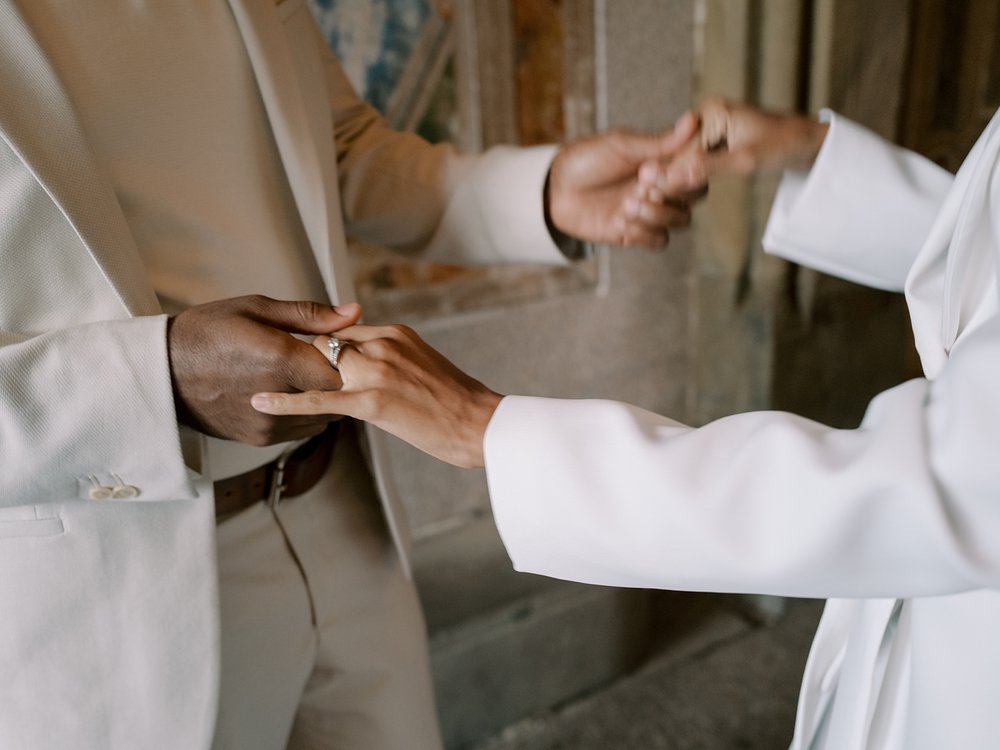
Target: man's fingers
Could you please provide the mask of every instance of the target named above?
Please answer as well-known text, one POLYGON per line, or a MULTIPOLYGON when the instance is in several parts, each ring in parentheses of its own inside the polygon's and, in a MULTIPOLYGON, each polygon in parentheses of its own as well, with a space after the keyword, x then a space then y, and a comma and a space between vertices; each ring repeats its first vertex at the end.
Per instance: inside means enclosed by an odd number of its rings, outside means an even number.
POLYGON ((655 177, 643 184, 648 185, 649 195, 650 199, 678 198, 689 195, 700 190, 706 185, 709 173, 707 161, 701 156, 696 155, 689 157, 682 157, 670 163, 658 167, 655 177))
POLYGON ((649 198, 654 199, 657 195, 689 200, 696 198, 704 194, 708 182, 714 177, 727 174, 738 175, 747 175, 755 171, 758 165, 754 153, 748 149, 742 148, 737 150, 721 149, 709 152, 704 151, 683 154, 671 162, 644 165, 640 172, 639 184, 649 198))
POLYGON ((622 229, 620 237, 615 238, 611 243, 623 247, 634 247, 654 249, 662 249, 667 247, 670 238, 669 231, 652 229, 633 223, 627 225, 622 229))
POLYGON ((684 199, 701 191, 706 186, 710 171, 709 161, 714 155, 706 152, 697 141, 690 141, 680 152, 671 157, 647 161, 640 165, 637 176, 638 187, 650 200, 659 201, 666 199, 684 199))
POLYGON ((335 331, 354 325, 360 320, 362 309, 360 303, 347 303, 334 306, 334 311, 338 318, 336 325, 328 330, 335 331))
POLYGON ((661 135, 660 154, 661 158, 675 153, 686 145, 697 132, 699 125, 699 118, 694 112, 689 110, 679 118, 672 129, 667 131, 661 135))
POLYGON ((331 366, 326 349, 316 345, 294 339, 291 345, 291 354, 282 364, 285 380, 290 388, 301 391, 320 390, 339 390, 342 386, 341 374, 331 366))
POLYGON ((708 177, 726 174, 747 175, 752 173, 758 168, 758 161, 752 150, 748 148, 739 148, 737 149, 722 149, 707 153, 704 162, 705 171, 708 177))
MULTIPOLYGON (((278 416, 266 415, 250 409, 247 419, 247 427, 243 442, 253 445, 262 446, 291 441, 307 439, 321 433, 327 426, 330 420, 329 415, 306 415, 278 416)), ((240 404, 241 408, 246 409, 247 403, 241 399, 240 404)))
POLYGON ((395 332, 401 330, 403 326, 395 325, 383 325, 379 326, 361 325, 354 325, 337 331, 338 337, 342 340, 352 342, 364 342, 382 338, 391 338, 395 337, 395 332))
POLYGON ((336 307, 322 303, 311 301, 290 301, 276 300, 261 296, 247 297, 250 314, 258 321, 289 332, 308 334, 321 334, 339 330, 355 324, 360 319, 361 307, 356 303, 345 304, 336 307))
POLYGON ((329 423, 325 416, 321 421, 313 420, 300 426, 288 427, 282 433, 282 442, 304 440, 311 438, 323 433, 329 423))
POLYGON ((690 225, 691 219, 691 212, 688 206, 669 202, 641 200, 635 197, 629 197, 624 201, 623 208, 627 228, 630 224, 635 224, 641 229, 652 231, 661 231, 676 228, 684 228, 690 225))
MULTIPOLYGON (((371 326, 358 326, 338 333, 338 338, 342 341, 342 346, 338 355, 338 367, 336 372, 341 382, 340 388, 347 388, 349 379, 349 367, 345 368, 345 364, 349 364, 353 358, 362 355, 358 346, 364 343, 359 336, 364 337, 365 341, 379 337, 370 337, 371 326), (352 338, 348 338, 348 331, 352 331, 356 334, 352 338)), ((313 341, 313 346, 320 350, 326 359, 329 366, 329 345, 330 337, 320 336, 313 341)), ((329 390, 321 386, 317 386, 316 390, 329 390)))
POLYGON ((686 112, 672 129, 652 134, 621 132, 616 134, 618 148, 631 160, 637 163, 668 157, 684 147, 691 139, 697 130, 697 117, 691 112, 686 112))

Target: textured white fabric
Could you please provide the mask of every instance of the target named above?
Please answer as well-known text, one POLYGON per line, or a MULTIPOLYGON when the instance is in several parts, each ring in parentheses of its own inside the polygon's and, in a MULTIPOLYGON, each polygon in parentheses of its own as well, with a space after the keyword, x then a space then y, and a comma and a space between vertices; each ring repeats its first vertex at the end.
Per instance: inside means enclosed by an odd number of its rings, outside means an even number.
POLYGON ((829 131, 811 172, 789 172, 784 175, 775 199, 762 243, 768 251, 804 265, 872 287, 902 292, 905 277, 937 214, 942 196, 950 185, 953 176, 920 155, 888 144, 852 121, 828 113, 829 131), (871 181, 871 174, 891 175, 892 181, 907 184, 907 200, 896 200, 893 193, 880 191, 885 180, 871 181), (817 206, 828 205, 832 209, 821 213, 797 210, 799 201, 817 206), (839 169, 840 160, 848 150, 852 164, 865 164, 864 169, 839 169), (888 226, 894 227, 892 234, 868 229, 888 226))
POLYGON ((769 249, 823 269, 897 288, 904 283, 926 376, 888 390, 872 401, 860 429, 836 430, 786 413, 760 412, 730 416, 697 429, 621 403, 506 397, 487 428, 485 454, 494 514, 508 550, 517 569, 600 584, 776 594, 830 598, 804 676, 793 750, 929 750, 995 747, 1000 733, 1000 592, 1000 387, 1000 318, 997 304, 1000 197, 995 173, 1000 146, 998 115, 953 181, 926 160, 907 155, 863 129, 835 118, 823 155, 805 180, 786 181, 767 230, 769 249))

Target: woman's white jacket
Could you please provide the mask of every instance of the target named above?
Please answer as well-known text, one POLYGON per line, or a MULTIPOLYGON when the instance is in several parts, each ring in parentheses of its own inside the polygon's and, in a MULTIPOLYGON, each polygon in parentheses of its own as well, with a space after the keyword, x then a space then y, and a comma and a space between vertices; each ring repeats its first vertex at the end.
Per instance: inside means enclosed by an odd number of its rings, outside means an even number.
POLYGON ((485 456, 495 518, 517 569, 596 584, 829 598, 804 675, 793 750, 874 748, 978 750, 1000 746, 1000 381, 1000 318, 997 305, 1000 239, 1000 121, 995 117, 955 177, 921 157, 893 146, 851 122, 828 113, 832 128, 810 173, 785 175, 763 241, 768 250, 802 264, 868 285, 905 292, 925 376, 885 391, 873 400, 859 429, 834 429, 787 413, 757 412, 727 417, 696 429, 622 403, 506 397, 488 427, 485 456))

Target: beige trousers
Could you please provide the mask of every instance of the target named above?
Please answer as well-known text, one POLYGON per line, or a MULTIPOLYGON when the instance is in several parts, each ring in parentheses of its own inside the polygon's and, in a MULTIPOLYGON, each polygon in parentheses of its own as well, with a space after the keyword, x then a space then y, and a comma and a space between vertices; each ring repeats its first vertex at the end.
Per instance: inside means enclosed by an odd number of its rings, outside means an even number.
POLYGON ((354 426, 343 424, 327 476, 307 494, 284 501, 273 511, 261 503, 221 522, 217 528, 222 632, 220 702, 214 750, 440 750, 441 743, 433 702, 424 622, 413 583, 404 576, 369 474, 360 454, 354 426))

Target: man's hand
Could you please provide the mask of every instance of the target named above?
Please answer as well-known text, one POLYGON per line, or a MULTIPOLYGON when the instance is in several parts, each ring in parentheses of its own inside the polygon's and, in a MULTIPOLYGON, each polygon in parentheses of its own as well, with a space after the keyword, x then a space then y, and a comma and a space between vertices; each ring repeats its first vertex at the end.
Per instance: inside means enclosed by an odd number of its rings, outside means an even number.
MULTIPOLYGON (((269 415, 306 415, 345 414, 371 423, 439 459, 460 467, 483 466, 483 440, 486 428, 502 397, 462 372, 405 326, 355 326, 341 331, 337 336, 347 344, 338 359, 343 388, 333 391, 318 390, 302 393, 259 393, 252 398, 254 408, 269 415)), ((318 337, 314 343, 319 348, 326 348, 327 337, 318 337)))
POLYGON ((313 302, 284 302, 260 296, 248 296, 193 306, 168 321, 168 348, 178 421, 207 434, 260 446, 319 434, 332 417, 269 417, 251 408, 250 396, 259 391, 304 391, 314 389, 335 389, 341 386, 340 376, 317 349, 290 334, 326 334, 356 323, 361 313, 358 304, 335 307, 313 302))
POLYGON ((684 147, 696 132, 697 120, 692 114, 681 118, 673 129, 653 135, 614 131, 569 143, 558 152, 550 169, 546 197, 546 214, 554 228, 563 233, 590 242, 658 248, 667 246, 670 229, 685 227, 690 224, 690 202, 701 195, 700 189, 670 193, 662 192, 656 202, 636 200, 640 165, 649 162, 667 161, 684 147))
POLYGON ((704 101, 697 114, 701 123, 700 134, 672 159, 662 159, 644 164, 640 172, 639 180, 643 198, 654 203, 660 195, 677 193, 703 186, 712 177, 722 174, 740 174, 778 172, 788 169, 808 169, 816 158, 828 131, 829 126, 805 115, 773 113, 719 99, 704 101))

